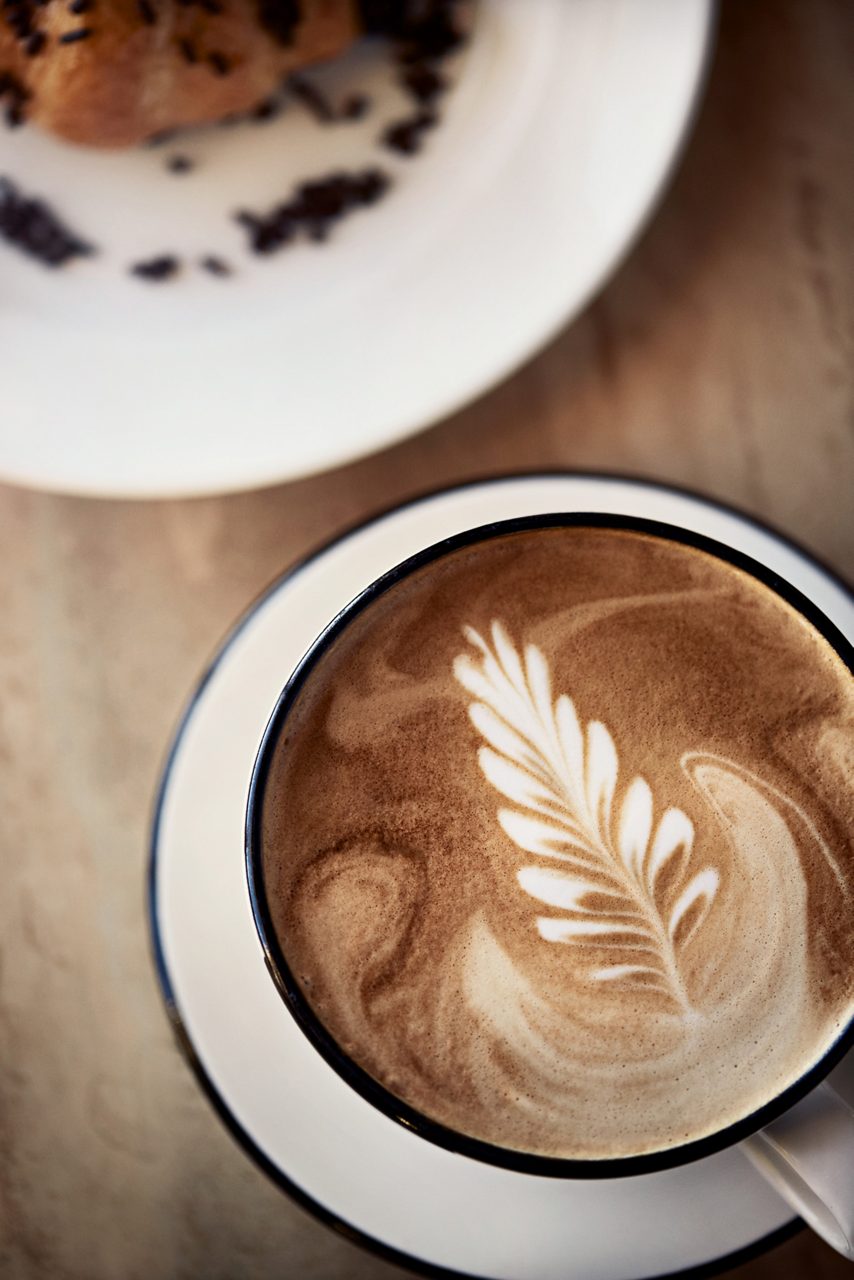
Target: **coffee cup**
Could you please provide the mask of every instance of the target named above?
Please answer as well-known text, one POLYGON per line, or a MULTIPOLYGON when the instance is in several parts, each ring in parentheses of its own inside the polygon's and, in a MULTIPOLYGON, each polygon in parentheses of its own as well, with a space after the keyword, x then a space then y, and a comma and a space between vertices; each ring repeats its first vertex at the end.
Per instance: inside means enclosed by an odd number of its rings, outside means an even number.
POLYGON ((847 1257, 854 1238, 854 1118, 825 1078, 854 1040, 854 860, 851 849, 852 644, 799 591, 748 557, 696 533, 636 518, 574 514, 508 521, 460 534, 407 560, 354 599, 318 638, 285 686, 266 730, 253 772, 247 816, 247 872, 254 919, 270 972, 291 1013, 323 1057, 371 1104, 432 1142, 520 1172, 575 1178, 635 1175, 685 1164, 737 1143, 801 1215, 847 1257))

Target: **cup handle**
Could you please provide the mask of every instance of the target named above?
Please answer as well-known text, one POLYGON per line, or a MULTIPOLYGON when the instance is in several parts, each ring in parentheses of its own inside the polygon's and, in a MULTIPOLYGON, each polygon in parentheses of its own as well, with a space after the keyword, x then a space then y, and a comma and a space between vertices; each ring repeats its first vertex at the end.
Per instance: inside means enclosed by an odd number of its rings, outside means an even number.
POLYGON ((742 1148, 754 1165, 772 1186, 818 1235, 846 1258, 854 1260, 854 1112, 828 1083, 824 1082, 780 1118, 742 1143, 742 1148))

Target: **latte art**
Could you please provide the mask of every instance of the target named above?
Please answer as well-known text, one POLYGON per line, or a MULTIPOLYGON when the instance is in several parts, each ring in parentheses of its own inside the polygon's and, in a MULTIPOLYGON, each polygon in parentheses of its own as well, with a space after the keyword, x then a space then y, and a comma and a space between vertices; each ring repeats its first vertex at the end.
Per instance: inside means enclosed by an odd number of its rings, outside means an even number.
POLYGON ((663 992, 685 1016, 693 1012, 681 968, 681 954, 707 916, 721 879, 717 870, 708 866, 691 875, 665 909, 658 891, 664 871, 689 863, 694 841, 693 823, 679 808, 666 808, 653 833, 653 797, 647 781, 636 776, 625 791, 617 825, 612 813, 619 769, 616 749, 608 729, 599 721, 589 723, 584 737, 573 702, 563 694, 552 707, 549 671, 541 651, 529 645, 523 663, 498 622, 492 626, 494 653, 473 629, 467 635, 483 656, 479 668, 462 656, 455 664, 456 679, 479 700, 470 706, 470 717, 490 746, 481 748, 478 761, 485 776, 515 807, 498 811, 499 825, 519 848, 553 864, 520 867, 515 877, 527 894, 563 914, 537 917, 537 931, 546 942, 580 942, 617 956, 617 962, 589 970, 592 980, 646 985, 663 992))
POLYGON ((850 673, 819 633, 761 583, 706 553, 640 534, 588 527, 512 533, 447 555, 399 582, 357 615, 319 660, 290 711, 270 771, 263 807, 264 882, 281 950, 313 1013, 347 1056, 399 1098, 446 1127, 496 1145, 542 1155, 596 1159, 659 1150, 714 1132, 749 1114, 794 1082, 824 1054, 854 1014, 854 697, 850 673))

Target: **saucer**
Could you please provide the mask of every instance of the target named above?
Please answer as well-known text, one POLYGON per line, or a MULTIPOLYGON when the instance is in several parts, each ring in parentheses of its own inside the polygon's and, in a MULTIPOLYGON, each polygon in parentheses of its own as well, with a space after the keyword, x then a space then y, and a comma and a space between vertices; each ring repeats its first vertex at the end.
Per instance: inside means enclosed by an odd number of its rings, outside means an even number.
POLYGON ((668 1172, 604 1180, 565 1180, 521 1174, 481 1163, 429 1143, 374 1109, 318 1055, 288 1012, 267 973, 252 919, 244 873, 243 834, 246 794, 256 751, 275 700, 294 666, 321 630, 352 597, 396 563, 446 536, 496 520, 554 511, 617 512, 682 525, 743 551, 793 583, 845 632, 854 635, 854 602, 832 576, 773 532, 705 499, 635 480, 579 475, 538 475, 486 481, 436 493, 381 516, 342 536, 289 571, 239 621, 202 677, 179 726, 164 771, 153 823, 150 875, 150 915, 158 977, 178 1037, 211 1101, 243 1147, 278 1184, 327 1223, 393 1261, 428 1274, 458 1274, 495 1280, 558 1280, 574 1274, 593 1280, 644 1280, 693 1269, 717 1269, 777 1243, 799 1223, 736 1147, 668 1172))
POLYGON ((311 74, 335 103, 366 94, 372 106, 363 119, 323 128, 295 101, 277 119, 186 132, 167 145, 114 152, 71 146, 32 127, 0 132, 0 168, 24 193, 48 200, 73 230, 97 246, 98 254, 53 273, 0 243, 0 349, 3 353, 0 477, 36 488, 114 497, 183 496, 258 487, 344 462, 446 416, 508 375, 583 307, 628 249, 664 187, 690 123, 712 40, 714 5, 705 0, 479 0, 471 41, 443 72, 454 83, 421 154, 407 158, 379 144, 385 128, 412 112, 389 61, 366 42, 311 74), (273 257, 252 255, 234 215, 243 208, 264 214, 306 180, 378 166, 392 181, 386 199, 335 228, 327 244, 297 243, 273 257), (167 254, 182 259, 182 274, 168 283, 147 283, 129 274, 129 265, 167 254), (230 279, 214 278, 197 265, 208 254, 230 265, 230 279), (177 152, 193 169, 176 178, 165 167, 177 152))

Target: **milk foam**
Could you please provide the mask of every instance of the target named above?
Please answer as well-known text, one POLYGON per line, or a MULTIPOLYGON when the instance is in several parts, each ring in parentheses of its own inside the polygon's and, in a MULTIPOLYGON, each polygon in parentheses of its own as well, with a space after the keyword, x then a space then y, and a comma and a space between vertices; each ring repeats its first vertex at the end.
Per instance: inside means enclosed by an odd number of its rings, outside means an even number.
POLYGON ((584 529, 512 537, 418 574, 365 612, 318 668, 274 766, 265 814, 266 878, 282 947, 312 1007, 346 1052, 394 1093, 436 1120, 487 1142, 544 1155, 598 1158, 656 1150, 713 1132, 748 1114, 795 1080, 821 1056, 854 1012, 854 880, 850 759, 854 705, 850 675, 821 638, 765 588, 703 553, 637 536, 584 529))
POLYGON ((708 915, 721 881, 718 869, 709 866, 683 874, 691 862, 695 826, 682 810, 668 806, 654 825, 654 801, 648 782, 636 776, 625 789, 618 815, 613 809, 619 772, 617 749, 605 724, 592 720, 583 732, 573 701, 564 693, 553 704, 549 668, 541 650, 529 644, 523 658, 512 645, 503 626, 496 620, 492 626, 493 649, 472 629, 467 636, 479 652, 479 663, 461 655, 455 663, 456 678, 477 699, 468 710, 473 723, 490 745, 478 751, 480 767, 490 784, 514 806, 499 809, 497 818, 506 835, 524 852, 537 855, 541 863, 521 867, 515 874, 521 889, 540 902, 563 912, 536 918, 537 933, 547 942, 583 942, 598 952, 588 973, 590 980, 656 988, 687 1018, 693 1011, 682 971, 681 955, 708 915), (659 884, 674 866, 678 867, 677 888, 666 903, 659 901, 659 884))

